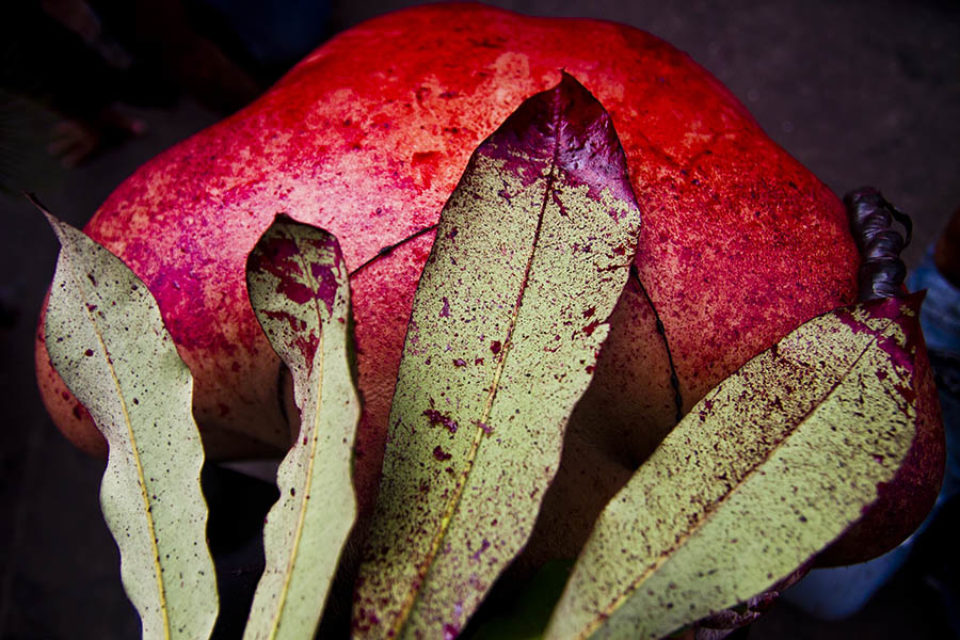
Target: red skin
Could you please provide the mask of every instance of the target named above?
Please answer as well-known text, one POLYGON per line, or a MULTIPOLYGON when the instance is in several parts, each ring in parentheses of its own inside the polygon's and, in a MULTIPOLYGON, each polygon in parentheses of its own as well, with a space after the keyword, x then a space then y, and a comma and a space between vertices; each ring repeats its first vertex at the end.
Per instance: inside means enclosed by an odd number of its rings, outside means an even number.
MULTIPOLYGON (((278 364, 249 307, 244 280, 245 258, 278 211, 335 233, 351 270, 437 219, 473 151, 525 98, 556 85, 563 68, 586 86, 609 111, 624 148, 644 223, 635 265, 666 329, 686 411, 718 382, 801 323, 854 298, 858 257, 841 202, 815 177, 766 136, 743 106, 717 81, 684 54, 647 33, 600 21, 532 18, 478 5, 431 5, 386 15, 344 32, 310 55, 253 105, 149 161, 112 194, 86 227, 88 233, 124 259, 157 297, 164 319, 196 381, 195 410, 211 459, 278 454, 290 439, 277 394, 278 364)), ((585 523, 573 537, 580 541, 605 499, 674 424, 675 409, 663 339, 656 333, 652 313, 633 283, 622 299, 593 384, 572 420, 564 472, 546 503, 563 503, 565 529, 575 520, 585 523)), ((365 408, 358 438, 356 479, 363 513, 369 513, 375 497, 390 402, 414 289, 434 236, 429 232, 364 269, 352 281, 359 373, 365 408)), ((61 430, 82 449, 103 455, 104 441, 50 366, 40 333, 37 352, 38 376, 46 405, 61 430)), ((560 543, 557 554, 574 548, 560 543)))

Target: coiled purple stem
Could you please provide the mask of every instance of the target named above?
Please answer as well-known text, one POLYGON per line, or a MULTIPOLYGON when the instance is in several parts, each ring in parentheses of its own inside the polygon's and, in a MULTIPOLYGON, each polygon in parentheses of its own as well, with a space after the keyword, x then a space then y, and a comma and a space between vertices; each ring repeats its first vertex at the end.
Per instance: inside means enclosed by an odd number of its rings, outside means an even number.
POLYGON ((871 187, 864 187, 848 193, 844 198, 851 229, 862 258, 858 276, 859 300, 864 301, 892 297, 901 297, 904 293, 903 284, 906 274, 906 267, 899 255, 910 242, 912 235, 912 222, 909 216, 896 208, 884 198, 879 191, 871 187), (904 228, 906 237, 894 226, 895 222, 904 228))

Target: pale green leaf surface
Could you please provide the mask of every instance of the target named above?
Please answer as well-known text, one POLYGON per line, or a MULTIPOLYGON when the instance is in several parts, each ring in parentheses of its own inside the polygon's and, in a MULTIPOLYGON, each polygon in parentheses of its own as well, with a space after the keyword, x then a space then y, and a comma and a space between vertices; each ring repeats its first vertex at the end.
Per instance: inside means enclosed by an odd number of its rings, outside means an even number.
POLYGON ((638 237, 640 217, 626 174, 624 155, 605 111, 580 84, 567 75, 557 88, 530 98, 476 152, 442 213, 434 245, 416 292, 392 407, 380 494, 360 576, 354 611, 354 632, 359 636, 445 638, 457 634, 492 584, 528 539, 543 496, 557 469, 566 421, 589 382, 598 352, 608 330, 607 320, 626 282, 638 237))
POLYGON ((251 252, 247 268, 248 289, 253 309, 271 344, 293 375, 295 401, 301 413, 300 433, 278 470, 279 499, 268 514, 264 532, 266 568, 257 587, 244 638, 313 638, 342 549, 355 520, 357 508, 352 483, 352 449, 360 408, 349 365, 350 321, 348 273, 336 238, 327 232, 279 216, 251 252))
POLYGON ((109 457, 100 488, 103 514, 120 550, 122 582, 141 618, 143 638, 208 638, 218 613, 218 601, 214 567, 206 542, 207 507, 198 481, 205 456, 192 414, 192 379, 162 321, 158 306, 145 285, 119 259, 79 231, 47 214, 62 246, 48 304, 45 325, 46 345, 53 365, 78 400, 83 403, 109 444, 109 457))
POLYGON ((552 617, 546 638, 659 638, 687 624, 741 602, 779 582, 840 535, 877 498, 878 484, 892 479, 915 437, 916 404, 910 389, 916 342, 916 305, 893 300, 840 309, 806 323, 716 387, 679 424, 602 513, 552 617))

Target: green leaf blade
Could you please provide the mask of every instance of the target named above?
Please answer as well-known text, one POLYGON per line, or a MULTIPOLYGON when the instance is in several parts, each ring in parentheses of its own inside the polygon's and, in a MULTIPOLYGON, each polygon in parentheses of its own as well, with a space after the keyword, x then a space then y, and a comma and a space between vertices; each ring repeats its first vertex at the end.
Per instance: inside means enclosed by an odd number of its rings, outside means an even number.
POLYGON ((640 217, 627 176, 622 149, 604 108, 574 79, 566 75, 560 85, 527 101, 478 149, 441 215, 434 247, 418 286, 394 398, 379 499, 360 577, 354 612, 354 632, 361 637, 449 637, 458 633, 494 581, 527 541, 545 491, 557 469, 566 421, 590 380, 597 354, 608 331, 607 320, 625 284, 638 238, 640 217))
POLYGON ((357 508, 352 483, 352 448, 360 412, 358 395, 352 379, 348 360, 350 307, 347 269, 335 237, 323 231, 280 216, 257 243, 248 261, 247 276, 251 304, 270 342, 293 375, 295 401, 301 413, 300 435, 278 469, 280 498, 268 514, 264 532, 266 566, 256 591, 244 638, 305 638, 314 635, 343 546, 356 518, 357 508))
POLYGON ((840 535, 877 499, 878 487, 894 477, 913 441, 917 416, 915 395, 910 392, 917 341, 917 298, 863 304, 833 312, 806 323, 716 387, 681 422, 603 512, 578 562, 549 626, 546 638, 660 638, 683 626, 744 601, 783 580, 840 535))
POLYGON ((205 456, 192 412, 192 379, 163 324, 158 306, 145 285, 118 258, 80 232, 45 212, 62 245, 45 320, 46 343, 52 363, 71 391, 88 410, 110 447, 101 487, 101 506, 107 523, 120 550, 122 582, 141 618, 143 638, 208 638, 219 611, 215 571, 206 541, 207 507, 198 481, 205 456))

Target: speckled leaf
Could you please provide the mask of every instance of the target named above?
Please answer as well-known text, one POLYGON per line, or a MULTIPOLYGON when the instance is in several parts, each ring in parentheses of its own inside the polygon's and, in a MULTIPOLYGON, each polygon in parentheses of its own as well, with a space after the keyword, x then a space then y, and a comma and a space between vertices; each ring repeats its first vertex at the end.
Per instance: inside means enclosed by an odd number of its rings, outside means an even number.
POLYGON ((101 488, 101 502, 105 519, 120 549, 122 579, 126 592, 141 616, 143 638, 207 638, 219 611, 214 567, 206 542, 207 507, 198 481, 205 456, 191 411, 193 381, 162 321, 158 306, 144 284, 119 259, 78 230, 46 214, 62 246, 51 291, 45 324, 46 342, 51 361, 74 395, 85 405, 110 448, 101 488))
POLYGON ((555 88, 530 98, 474 153, 462 179, 442 212, 434 246, 417 289, 392 408, 381 490, 359 580, 354 613, 354 632, 361 637, 449 637, 457 634, 496 578, 527 541, 545 492, 557 469, 565 427, 572 408, 590 381, 597 354, 608 332, 607 320, 625 284, 638 237, 640 217, 627 177, 624 156, 608 115, 591 94, 567 74, 555 88))
POLYGON ((917 317, 921 296, 901 300, 889 299, 839 309, 806 323, 716 387, 681 422, 602 513, 568 583, 548 629, 547 638, 659 638, 691 622, 744 601, 781 581, 841 534, 877 499, 879 486, 892 479, 914 439, 917 410, 912 378, 920 333, 917 317))
POLYGON ((352 483, 352 449, 360 408, 348 360, 350 312, 348 273, 336 238, 327 232, 280 216, 261 238, 247 261, 247 279, 250 298, 258 319, 272 345, 293 375, 295 401, 302 417, 299 435, 277 471, 280 497, 267 516, 264 532, 266 568, 257 588, 244 638, 313 638, 342 549, 355 520, 357 508, 352 483))

